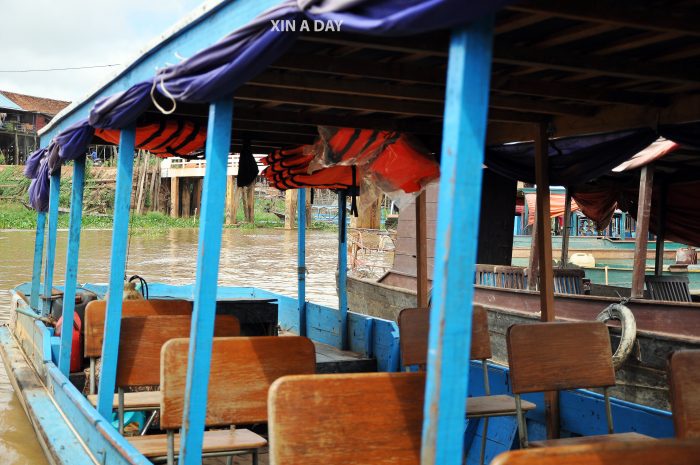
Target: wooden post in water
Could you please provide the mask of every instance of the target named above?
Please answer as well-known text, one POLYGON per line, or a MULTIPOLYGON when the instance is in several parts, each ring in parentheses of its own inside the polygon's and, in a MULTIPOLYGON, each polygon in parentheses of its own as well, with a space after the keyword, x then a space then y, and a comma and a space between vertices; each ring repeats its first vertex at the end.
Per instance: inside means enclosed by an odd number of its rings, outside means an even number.
POLYGON ((234 207, 234 203, 236 186, 236 180, 235 176, 227 176, 226 204, 225 213, 226 221, 224 222, 228 225, 235 224, 236 222, 236 211, 234 207))
MULTIPOLYGON (((552 258, 551 222, 549 176, 549 163, 547 126, 543 124, 538 124, 535 138, 535 164, 537 189, 536 194, 536 201, 537 243, 539 263, 539 285, 541 313, 541 320, 545 322, 551 322, 555 320, 553 287, 554 283, 552 258)), ((559 412, 558 393, 554 391, 545 392, 545 409, 547 432, 548 438, 554 439, 559 437, 559 412)), ((528 279, 535 279, 534 275, 528 279)))
POLYGON ((113 399, 115 390, 116 376, 121 324, 123 287, 125 278, 130 208, 133 179, 135 140, 135 127, 121 130, 117 166, 117 174, 114 207, 114 218, 112 232, 112 240, 107 305, 105 318, 102 354, 102 367, 99 385, 97 409, 104 418, 111 421, 113 399))
POLYGON ((490 85, 493 27, 493 18, 486 17, 453 30, 450 39, 444 111, 441 157, 441 174, 439 188, 432 295, 421 454, 421 465, 462 465, 464 442, 464 415, 469 382, 469 359, 463 355, 469 353, 471 337, 472 308, 481 198, 482 176, 490 85))
POLYGON ((571 220, 570 216, 572 200, 570 189, 566 188, 564 216, 564 225, 562 234, 561 257, 561 263, 564 268, 568 263, 568 256, 571 220))
POLYGON ((294 229, 295 218, 297 211, 297 198, 298 194, 297 189, 289 189, 285 191, 285 225, 284 227, 286 230, 290 230, 294 229))
POLYGON ((180 194, 179 177, 174 176, 170 178, 171 182, 171 198, 170 213, 171 217, 175 218, 179 217, 180 203, 180 194))
POLYGON ((415 202, 416 239, 417 287, 417 308, 428 308, 428 287, 427 264, 427 245, 426 222, 426 199, 427 195, 425 190, 420 193, 415 202))
POLYGON ((536 209, 534 213, 535 219, 532 228, 530 251, 528 262, 527 279, 528 277, 528 289, 533 291, 537 290, 539 270, 539 262, 538 231, 537 227, 538 221, 538 212, 536 209))
POLYGON ((668 190, 668 186, 665 182, 660 185, 660 192, 658 206, 659 211, 656 240, 655 261, 655 275, 660 277, 663 273, 664 254, 665 244, 666 221, 667 207, 666 199, 668 190))
POLYGON ((632 280, 631 297, 636 298, 643 298, 644 292, 648 239, 649 223, 653 185, 654 169, 653 165, 646 165, 641 169, 640 178, 638 202, 638 209, 636 221, 636 232, 635 245, 634 266, 632 280))
POLYGON ((341 189, 338 194, 338 227, 339 231, 338 252, 338 286, 339 308, 341 323, 341 350, 348 350, 347 319, 348 306, 347 295, 347 213, 346 204, 347 192, 341 189))

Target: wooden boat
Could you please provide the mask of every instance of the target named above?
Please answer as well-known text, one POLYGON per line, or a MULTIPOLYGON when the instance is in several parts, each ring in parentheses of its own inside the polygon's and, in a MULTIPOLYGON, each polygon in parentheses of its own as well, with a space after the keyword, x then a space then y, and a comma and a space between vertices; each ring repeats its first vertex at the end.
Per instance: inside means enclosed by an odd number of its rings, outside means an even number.
MULTIPOLYGON (((615 382, 606 326, 586 323, 597 338, 595 357, 605 375, 603 395, 574 384, 560 396, 526 391, 512 383, 517 367, 469 361, 473 300, 485 299, 493 318, 509 314, 525 320, 541 316, 545 323, 519 326, 552 330, 555 315, 589 319, 591 307, 575 297, 565 310, 555 307, 547 221, 540 223, 540 293, 507 290, 502 312, 496 290, 473 289, 479 222, 483 239, 479 259, 505 255, 499 246, 506 230, 509 261, 512 227, 500 221, 478 222, 487 120, 491 118, 489 145, 529 139, 536 125, 537 185, 547 190, 545 114, 558 136, 645 127, 652 113, 658 130, 672 132, 665 124, 694 121, 699 96, 691 92, 671 100, 679 86, 663 87, 670 80, 696 85, 695 75, 672 64, 648 66, 613 55, 610 59, 522 47, 518 29, 572 14, 582 23, 629 24, 628 11, 613 4, 577 6, 540 1, 500 8, 496 4, 469 6, 452 1, 387 3, 380 8, 365 8, 357 2, 328 5, 226 0, 206 7, 103 86, 56 117, 41 135, 42 149, 31 155, 27 173, 34 178, 30 198, 38 214, 32 282, 13 289, 13 326, 0 329, 0 353, 50 461, 57 464, 146 464, 159 459, 190 465, 200 464, 204 453, 216 456, 253 452, 268 442, 256 432, 238 427, 234 410, 249 401, 230 394, 255 375, 256 415, 241 417, 244 424, 269 423, 270 463, 342 464, 391 462, 453 465, 490 459, 528 440, 596 435, 613 429, 599 420, 611 411, 626 448, 637 450, 627 437, 669 438, 675 434, 671 412, 607 396, 607 388, 615 382), (425 373, 355 373, 331 376, 309 374, 313 366, 285 373, 292 352, 309 355, 309 339, 357 354, 352 359, 372 359, 378 372, 400 371, 399 329, 394 321, 349 312, 347 286, 346 190, 339 191, 339 309, 331 309, 306 301, 305 214, 299 214, 298 296, 283 296, 253 287, 227 288, 217 286, 228 154, 243 147, 286 148, 314 142, 313 125, 354 127, 416 133, 436 152, 441 147, 440 211, 430 219, 420 194, 417 209, 417 304, 427 307, 428 270, 432 268, 433 296, 425 334, 425 373), (120 358, 133 352, 120 332, 123 324, 141 325, 163 338, 171 336, 169 322, 182 321, 183 315, 128 316, 120 296, 123 290, 134 151, 145 126, 169 122, 174 117, 198 136, 207 118, 206 160, 195 282, 185 287, 151 284, 149 296, 162 298, 170 309, 174 299, 193 303, 187 338, 147 340, 154 355, 129 357, 130 363, 162 363, 159 372, 162 434, 127 439, 123 422, 126 399, 130 366, 120 358), (77 284, 86 145, 97 128, 120 131, 109 285, 77 284), (76 296, 109 297, 101 307, 101 329, 86 335, 101 340, 102 367, 97 397, 89 400, 78 389, 74 370, 71 374, 73 331, 63 331, 59 338, 46 322, 57 293, 62 291, 64 328, 73 328, 76 296), (556 75, 525 87, 537 97, 493 97, 489 110, 489 93, 520 93, 527 81, 509 81, 512 60, 524 67, 610 74, 614 83, 594 93, 556 75), (278 317, 270 322, 302 337, 214 337, 218 312, 237 310, 240 326, 229 325, 230 332, 257 322, 246 309, 247 305, 276 305, 278 317), (61 162, 74 162, 65 285, 53 286, 61 162), (514 395, 514 407, 500 417, 469 417, 467 396, 484 395, 487 374, 491 394, 514 395), (296 21, 313 20, 330 26, 339 16, 348 18, 348 31, 289 31, 296 21), (659 117, 658 100, 636 90, 638 78, 653 81, 667 106, 659 117), (268 346, 284 344, 287 339, 297 349, 265 357, 268 346), (429 222, 435 223, 435 252, 429 254, 425 246, 429 222), (153 73, 171 61, 174 49, 189 60, 153 73), (488 13, 497 13, 497 45, 492 55, 493 27, 488 13), (493 69, 504 79, 490 79, 492 56, 508 69, 493 69), (536 405, 523 420, 520 396, 536 405), (632 98, 641 109, 632 113, 626 106, 632 98), (118 427, 111 424, 116 404, 118 427), (409 64, 427 55, 430 62, 409 64), (246 348, 247 358, 233 362, 246 348), (420 87, 397 83, 421 81, 420 87), (508 299, 517 296, 521 309, 508 299)), ((638 311, 641 331, 674 330, 678 314, 689 314, 682 327, 690 347, 696 334, 693 304, 658 312, 638 311)), ((512 219, 513 206, 496 208, 513 200, 515 186, 484 173, 484 201, 512 219)), ((655 30, 664 14, 649 8, 633 24, 655 30)), ((558 357, 555 350, 545 356, 571 369, 591 361, 583 356, 558 357)), ((698 24, 690 14, 688 24, 674 19, 679 34, 695 35, 698 24)), ((629 137, 632 147, 651 137, 647 130, 605 137, 629 137)), ((651 206, 650 189, 643 189, 641 208, 651 206)), ((587 297, 597 310, 611 301, 587 297)), ((169 153, 193 139, 182 132, 183 142, 169 147, 169 153)), ((673 452, 682 449, 681 443, 661 442, 673 452)), ((620 37, 624 45, 638 40, 624 32, 620 37)), ((532 355, 546 340, 526 347, 532 355)), ((536 367, 528 372, 537 377, 548 370, 536 367)), ((297 199, 305 207, 305 189, 297 199)), ((615 156, 629 152, 616 147, 615 156)))

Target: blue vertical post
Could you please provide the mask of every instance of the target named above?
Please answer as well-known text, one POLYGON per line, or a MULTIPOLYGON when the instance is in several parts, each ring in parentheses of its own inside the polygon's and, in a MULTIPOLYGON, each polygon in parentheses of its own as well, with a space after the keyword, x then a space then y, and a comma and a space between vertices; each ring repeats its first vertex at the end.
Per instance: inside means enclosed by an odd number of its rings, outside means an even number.
POLYGON ((299 333, 300 336, 306 336, 306 284, 305 280, 306 276, 306 267, 305 263, 306 249, 306 189, 302 188, 298 190, 298 202, 297 211, 298 219, 297 223, 298 229, 298 293, 299 333))
POLYGON ((339 229, 338 260, 338 288, 339 306, 341 325, 341 349, 348 349, 347 320, 348 305, 347 300, 347 291, 346 287, 347 283, 347 218, 346 201, 347 195, 346 191, 342 190, 338 193, 339 229))
POLYGON ((469 358, 464 356, 470 351, 474 271, 476 256, 484 152, 487 121, 492 42, 492 18, 485 18, 462 28, 453 30, 450 42, 445 103, 434 268, 432 311, 430 317, 429 343, 421 457, 421 465, 461 465, 463 457, 464 414, 468 388, 469 358))
POLYGON ((78 270, 78 260, 80 244, 81 223, 82 219, 86 156, 82 156, 75 160, 73 168, 69 231, 66 262, 62 328, 59 361, 59 368, 67 377, 70 372, 70 366, 74 317, 75 300, 78 270))
POLYGON ((206 162, 200 222, 196 277, 194 293, 194 306, 190 339, 183 419, 181 434, 180 465, 200 465, 206 409, 216 306, 217 285, 226 188, 226 170, 230 146, 233 109, 233 96, 210 104, 207 137, 205 150, 206 162))
POLYGON ((40 290, 41 276, 44 247, 46 216, 46 212, 37 212, 37 224, 35 238, 34 258, 33 263, 30 303, 31 308, 38 311, 40 310, 39 305, 40 301, 39 296, 41 291, 40 290))
POLYGON ((55 259, 56 242, 58 223, 60 187, 60 165, 56 172, 50 176, 50 193, 48 211, 48 242, 46 252, 46 260, 44 282, 43 298, 41 303, 42 315, 48 315, 50 311, 52 301, 50 299, 52 294, 55 259))
POLYGON ((111 420, 112 405, 115 388, 119 341, 120 337, 123 292, 127 247, 135 145, 135 128, 121 129, 118 152, 117 175, 116 182, 110 265, 110 273, 108 289, 109 295, 106 312, 102 353, 102 366, 99 384, 98 401, 97 407, 100 414, 104 417, 111 420))

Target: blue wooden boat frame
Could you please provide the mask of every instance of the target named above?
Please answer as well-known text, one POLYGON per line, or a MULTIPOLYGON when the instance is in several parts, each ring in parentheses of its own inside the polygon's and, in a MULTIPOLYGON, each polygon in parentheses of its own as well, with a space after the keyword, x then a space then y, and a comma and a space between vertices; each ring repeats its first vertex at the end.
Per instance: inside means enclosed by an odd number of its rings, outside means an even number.
MULTIPOLYGON (((464 428, 465 393, 481 395, 480 369, 469 364, 467 354, 471 335, 471 307, 481 191, 481 169, 484 158, 492 57, 493 20, 489 16, 453 30, 450 38, 444 118, 439 199, 422 448, 422 464, 461 465, 464 449, 469 450, 478 430, 473 423, 464 428)), ((280 324, 291 331, 340 348, 349 349, 377 359, 379 371, 400 371, 397 324, 348 312, 345 285, 347 257, 345 230, 345 193, 339 194, 339 310, 306 301, 304 216, 299 217, 298 299, 255 288, 217 288, 224 202, 226 165, 235 110, 231 96, 209 103, 208 132, 196 279, 192 286, 151 285, 151 296, 188 298, 194 302, 180 460, 185 465, 200 463, 216 299, 243 296, 278 299, 280 324)), ((32 282, 16 288, 12 296, 16 306, 14 331, 0 329, 1 351, 49 457, 56 463, 150 464, 110 424, 116 369, 122 302, 117 299, 108 300, 103 349, 103 364, 97 408, 93 408, 68 379, 72 332, 66 330, 60 339, 37 318, 46 314, 53 285, 60 173, 52 175, 48 216, 48 240, 44 243, 45 214, 39 212, 32 282), (42 260, 44 264, 43 298, 37 294, 41 285, 42 260)), ((136 59, 128 68, 88 98, 68 108, 41 135, 42 146, 72 124, 85 117, 96 101, 152 76, 154 70, 171 60, 174 52, 189 57, 233 29, 244 26, 279 0, 226 0, 206 10, 136 59)), ((109 286, 83 285, 98 294, 121 295, 124 277, 136 128, 122 129, 119 148, 109 286)), ((603 412, 602 396, 588 391, 573 391, 561 394, 562 434, 604 434, 605 424, 593 420, 603 412)), ((636 431, 656 437, 673 436, 670 413, 613 399, 617 431, 636 431)), ((66 302, 79 288, 76 282, 84 176, 84 160, 79 160, 74 175, 65 285, 66 302)), ((513 419, 491 419, 487 458, 514 445, 516 428, 513 419)), ((508 369, 494 364, 490 368, 494 394, 509 392, 508 369)), ((544 414, 541 407, 527 418, 530 439, 544 438, 544 414)), ((72 311, 67 311, 65 324, 71 323, 72 311)), ((530 399, 543 406, 542 399, 534 395, 530 399)), ((303 190, 298 201, 304 204, 303 190)))

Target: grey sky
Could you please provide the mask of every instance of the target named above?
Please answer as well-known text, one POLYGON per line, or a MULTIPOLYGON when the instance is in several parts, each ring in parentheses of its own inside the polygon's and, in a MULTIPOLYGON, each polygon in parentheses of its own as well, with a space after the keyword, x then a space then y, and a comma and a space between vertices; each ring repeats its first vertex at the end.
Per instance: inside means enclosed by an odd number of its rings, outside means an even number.
POLYGON ((117 71, 117 67, 98 69, 26 73, 6 73, 1 70, 13 70, 73 67, 118 63, 125 64, 147 45, 180 19, 204 1, 198 0, 0 0, 0 90, 4 90, 58 99, 73 100, 81 98, 92 88, 117 71))

